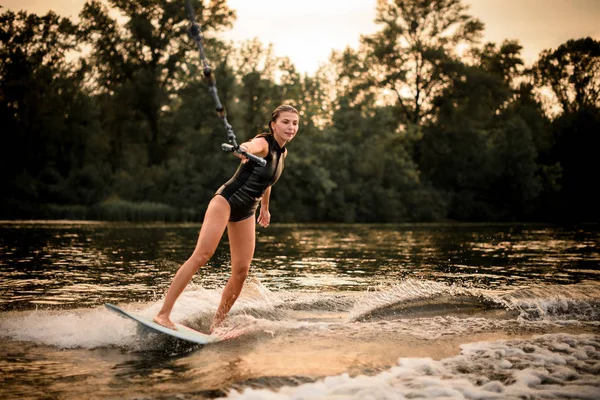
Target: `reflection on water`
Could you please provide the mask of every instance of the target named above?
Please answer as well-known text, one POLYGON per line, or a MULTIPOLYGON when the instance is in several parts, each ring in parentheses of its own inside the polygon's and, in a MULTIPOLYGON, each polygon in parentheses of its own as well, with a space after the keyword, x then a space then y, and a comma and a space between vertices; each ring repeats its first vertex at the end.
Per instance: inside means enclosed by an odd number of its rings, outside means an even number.
MULTIPOLYGON (((328 291, 353 291, 410 278, 488 288, 518 288, 533 283, 575 283, 598 278, 600 256, 598 246, 600 234, 596 226, 569 229, 532 225, 511 226, 503 225, 427 224, 423 225, 276 225, 258 230, 256 255, 251 272, 264 286, 273 290, 328 291)), ((188 224, 142 224, 65 222, 59 223, 6 223, 0 225, 0 310, 24 310, 39 307, 67 308, 98 305, 105 302, 148 301, 161 297, 178 267, 192 252, 200 226, 188 224)), ((222 287, 228 275, 228 244, 226 234, 213 259, 194 279, 207 289, 222 287)))
MULTIPOLYGON (((77 399, 132 398, 247 398, 364 399, 369 394, 383 399, 434 398, 443 394, 458 398, 598 398, 600 361, 600 304, 598 227, 562 228, 537 225, 280 225, 258 230, 256 255, 249 280, 220 333, 230 339, 200 347, 159 335, 140 334, 135 323, 107 311, 101 304, 109 301, 146 317, 155 315, 175 271, 194 249, 199 225, 132 224, 63 222, 59 223, 0 223, 0 381, 0 399, 45 398, 77 399)), ((220 290, 228 276, 228 244, 225 237, 209 266, 199 272, 177 302, 172 315, 175 320, 201 331, 209 326, 220 299, 220 290)))

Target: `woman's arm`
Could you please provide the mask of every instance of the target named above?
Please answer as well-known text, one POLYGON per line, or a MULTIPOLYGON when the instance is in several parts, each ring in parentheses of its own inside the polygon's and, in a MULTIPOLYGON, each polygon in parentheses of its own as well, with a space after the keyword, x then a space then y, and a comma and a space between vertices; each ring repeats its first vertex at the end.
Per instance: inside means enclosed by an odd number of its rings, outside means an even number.
MULTIPOLYGON (((263 158, 266 157, 269 151, 269 146, 267 140, 263 137, 256 137, 241 144, 239 148, 243 148, 247 152, 263 158)), ((234 156, 235 155, 243 160, 243 162, 247 162, 249 160, 242 155, 238 153, 234 152, 234 156)))
POLYGON ((270 201, 271 186, 269 186, 264 193, 262 197, 261 202, 259 216, 257 221, 264 229, 269 225, 270 221, 269 203, 270 201))

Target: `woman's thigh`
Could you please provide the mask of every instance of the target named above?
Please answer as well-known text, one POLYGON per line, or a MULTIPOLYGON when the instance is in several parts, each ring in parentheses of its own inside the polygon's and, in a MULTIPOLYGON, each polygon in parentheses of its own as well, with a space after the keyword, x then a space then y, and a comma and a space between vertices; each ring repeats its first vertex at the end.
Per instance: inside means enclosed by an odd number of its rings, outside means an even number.
POLYGON ((240 268, 249 268, 251 262, 254 254, 255 246, 255 225, 254 214, 253 216, 238 222, 229 222, 228 227, 228 235, 230 243, 231 259, 232 269, 240 268))
POLYGON ((214 196, 208 205, 202 225, 196 247, 194 251, 194 255, 199 256, 203 255, 210 257, 217 247, 222 237, 228 222, 230 213, 230 207, 227 201, 221 196, 214 196))

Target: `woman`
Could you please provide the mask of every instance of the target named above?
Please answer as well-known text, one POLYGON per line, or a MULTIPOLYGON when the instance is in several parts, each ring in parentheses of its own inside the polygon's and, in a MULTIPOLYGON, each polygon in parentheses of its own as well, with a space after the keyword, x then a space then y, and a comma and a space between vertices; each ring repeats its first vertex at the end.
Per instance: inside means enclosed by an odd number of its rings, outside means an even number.
POLYGON ((295 137, 299 127, 299 112, 289 105, 281 105, 274 110, 269 123, 270 133, 259 135, 240 145, 247 152, 266 159, 267 163, 263 168, 236 153, 243 160, 232 178, 218 189, 208 206, 200 232, 196 247, 190 258, 179 268, 169 289, 161 309, 154 319, 156 323, 172 329, 176 328, 170 317, 173 306, 198 269, 206 264, 215 251, 226 227, 230 244, 232 274, 223 291, 220 303, 210 328, 211 332, 223 322, 240 293, 248 273, 255 248, 255 222, 253 218, 260 202, 260 210, 257 222, 266 229, 270 222, 269 203, 272 185, 277 181, 282 172, 287 151, 285 145, 295 137))

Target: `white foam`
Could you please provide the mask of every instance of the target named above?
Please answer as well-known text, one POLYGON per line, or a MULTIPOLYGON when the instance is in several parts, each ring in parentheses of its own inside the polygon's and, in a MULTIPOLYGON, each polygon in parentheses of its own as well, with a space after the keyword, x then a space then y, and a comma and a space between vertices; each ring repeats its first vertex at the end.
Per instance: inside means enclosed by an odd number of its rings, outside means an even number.
MULTIPOLYGON (((135 322, 121 317, 101 306, 93 309, 81 309, 57 311, 36 311, 6 314, 0 320, 0 336, 14 340, 39 343, 65 349, 76 348, 123 347, 136 350, 153 349, 156 344, 153 336, 138 335, 138 326, 135 322)), ((273 295, 258 282, 250 281, 235 306, 237 315, 232 316, 230 323, 221 329, 221 334, 228 335, 268 329, 273 330, 276 322, 260 321, 250 316, 244 315, 244 310, 253 308, 272 309, 278 298, 273 295)), ((220 300, 221 292, 214 290, 209 290, 196 286, 192 286, 180 296, 175 305, 171 316, 174 321, 196 328, 201 323, 209 327, 220 300)), ((161 300, 150 304, 136 303, 118 305, 127 310, 152 319, 163 304, 161 300)))
POLYGON ((0 321, 0 336, 22 341, 29 341, 64 348, 92 348, 110 346, 132 346, 135 341, 136 332, 135 325, 121 323, 123 319, 116 315, 108 312, 103 307, 95 309, 64 311, 59 312, 49 311, 36 311, 10 318, 5 318, 0 321))
MULTIPOLYGON (((278 294, 271 292, 255 280, 250 280, 235 305, 226 325, 214 332, 222 336, 233 336, 255 332, 259 332, 276 335, 295 330, 301 330, 304 337, 315 339, 338 336, 360 340, 373 340, 382 335, 403 335, 426 340, 435 340, 441 337, 468 335, 480 332, 507 332, 527 326, 543 332, 547 326, 593 325, 600 326, 599 322, 589 321, 514 320, 474 317, 437 316, 433 317, 363 322, 352 322, 352 318, 342 318, 345 315, 381 305, 398 303, 400 298, 413 298, 434 293, 449 293, 457 290, 463 294, 466 289, 454 288, 443 284, 408 282, 385 290, 345 296, 308 293, 278 294), (336 311, 335 318, 329 318, 323 307, 316 311, 304 311, 304 305, 317 304, 328 308, 330 301, 335 309, 346 308, 344 313, 336 311), (299 304, 302 311, 293 311, 299 304), (353 304, 358 305, 351 311, 353 304)), ((134 350, 156 349, 156 338, 150 339, 138 334, 137 323, 119 317, 101 307, 90 309, 55 311, 37 311, 26 313, 15 313, 10 317, 0 317, 0 336, 23 341, 29 341, 64 348, 91 348, 116 346, 134 350)), ((221 292, 192 285, 184 292, 175 305, 172 315, 173 320, 199 330, 205 330, 210 324, 220 301, 221 292)), ((162 304, 161 300, 149 303, 116 304, 127 310, 149 317, 155 316, 162 304)), ((585 360, 590 349, 580 349, 571 352, 574 359, 585 360)), ((566 343, 556 343, 555 353, 559 354, 571 348, 566 343)), ((510 360, 501 360, 498 365, 504 369, 511 369, 514 362, 510 360)), ((471 296, 476 292, 468 290, 471 296)))
POLYGON ((543 398, 554 399, 573 398, 595 400, 600 398, 600 380, 598 374, 600 367, 600 336, 556 334, 543 336, 530 340, 483 342, 463 345, 461 355, 437 361, 430 358, 400 358, 397 366, 376 376, 363 376, 351 377, 347 374, 329 377, 319 381, 294 387, 284 387, 277 391, 262 389, 248 389, 242 392, 232 391, 226 399, 255 399, 278 400, 298 399, 349 400, 377 399, 382 400, 417 398, 432 399, 502 399, 543 398))

